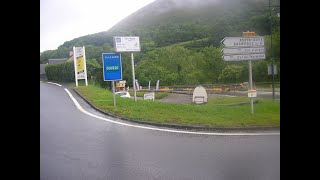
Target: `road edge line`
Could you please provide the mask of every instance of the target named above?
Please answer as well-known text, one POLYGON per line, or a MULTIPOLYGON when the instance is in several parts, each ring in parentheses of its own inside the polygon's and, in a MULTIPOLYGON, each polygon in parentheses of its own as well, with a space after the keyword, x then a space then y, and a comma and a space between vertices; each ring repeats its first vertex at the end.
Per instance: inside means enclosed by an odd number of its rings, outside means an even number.
POLYGON ((68 89, 64 88, 67 93, 78 109, 82 112, 92 117, 103 120, 109 122, 125 126, 133 127, 143 129, 153 130, 157 131, 168 132, 180 133, 185 134, 189 134, 206 135, 225 136, 254 136, 273 135, 279 135, 281 134, 276 132, 274 133, 224 133, 204 132, 199 132, 189 131, 175 130, 159 128, 148 127, 146 126, 136 125, 120 122, 116 121, 93 114, 88 112, 84 109, 81 106, 78 102, 69 91, 68 89))

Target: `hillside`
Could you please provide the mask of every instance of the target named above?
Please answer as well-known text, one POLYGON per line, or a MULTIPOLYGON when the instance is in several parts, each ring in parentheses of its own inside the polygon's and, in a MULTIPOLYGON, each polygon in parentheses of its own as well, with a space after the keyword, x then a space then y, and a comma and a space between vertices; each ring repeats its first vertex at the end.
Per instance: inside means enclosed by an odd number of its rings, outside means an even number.
MULTIPOLYGON (((107 31, 93 34, 73 39, 65 42, 56 50, 43 52, 40 57, 40 63, 46 62, 48 58, 54 58, 67 57, 73 46, 86 46, 86 59, 96 59, 101 64, 101 54, 105 52, 114 52, 113 47, 113 36, 139 36, 141 45, 141 53, 135 53, 135 60, 137 67, 137 75, 143 76, 146 82, 149 79, 155 80, 161 76, 167 84, 178 84, 215 83, 223 80, 228 81, 239 81, 246 80, 247 67, 231 67, 242 71, 241 78, 229 80, 222 73, 223 69, 226 68, 226 64, 221 61, 220 42, 224 37, 231 36, 242 36, 242 32, 250 30, 255 31, 258 36, 265 36, 266 41, 267 61, 270 56, 269 41, 270 29, 269 6, 268 7, 269 0, 157 0, 152 3, 139 10, 127 17, 107 31), (150 75, 156 70, 163 73, 150 75), (168 67, 168 64, 175 64, 174 67, 168 67), (156 62, 149 62, 152 58, 156 62), (152 69, 146 70, 146 68, 155 67, 152 69), (183 54, 189 55, 183 58, 183 54), (182 78, 183 74, 189 74, 182 78)), ((280 18, 272 15, 274 54, 279 65, 280 61, 280 18)), ((131 67, 129 57, 123 56, 123 61, 124 77, 130 82, 131 67)), ((264 81, 271 80, 265 73, 262 73, 260 80, 264 81)), ((279 5, 279 0, 272 0, 272 5, 279 5)), ((262 71, 267 62, 259 67, 262 71)))
MULTIPOLYGON (((260 35, 265 35, 270 34, 269 28, 268 11, 268 0, 177 0, 157 0, 132 14, 107 31, 81 37, 65 42, 57 49, 60 53, 53 53, 57 59, 61 56, 67 56, 68 52, 73 46, 90 45, 97 47, 102 47, 103 50, 109 50, 113 47, 112 37, 118 35, 131 35, 140 36, 143 52, 149 51, 156 47, 161 47, 176 43, 205 38, 211 39, 202 46, 219 46, 219 42, 226 36, 239 36, 242 32, 247 30, 254 31, 260 35)), ((273 4, 280 4, 276 0, 273 4)))

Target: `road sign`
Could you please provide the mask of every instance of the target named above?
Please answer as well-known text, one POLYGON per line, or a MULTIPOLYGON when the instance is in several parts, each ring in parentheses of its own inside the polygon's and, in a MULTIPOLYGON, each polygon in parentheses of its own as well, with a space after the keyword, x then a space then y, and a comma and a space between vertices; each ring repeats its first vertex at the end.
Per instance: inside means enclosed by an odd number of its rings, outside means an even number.
POLYGON ((224 54, 252 54, 265 53, 265 48, 263 47, 250 47, 248 48, 223 48, 222 51, 224 54))
POLYGON ((85 83, 87 87, 88 84, 87 77, 86 58, 85 53, 85 48, 84 46, 82 47, 73 47, 73 53, 72 53, 74 56, 74 68, 75 76, 76 86, 78 86, 78 80, 81 79, 85 79, 85 83))
POLYGON ((122 80, 122 72, 121 55, 118 53, 104 53, 102 54, 103 64, 103 73, 104 81, 111 81, 122 80))
MULTIPOLYGON (((261 60, 266 58, 265 54, 264 43, 264 38, 260 36, 255 36, 255 32, 251 32, 247 31, 249 32, 243 32, 243 36, 246 36, 244 37, 225 37, 221 42, 226 48, 222 49, 223 53, 225 54, 221 57, 226 61, 239 61, 248 60, 249 66, 249 81, 250 89, 252 89, 252 60, 261 60)), ((250 91, 252 90, 248 91, 248 97, 250 97, 251 111, 252 115, 253 113, 253 101, 252 97, 256 97, 256 91, 250 91)))
POLYGON ((256 33, 254 32, 243 32, 243 36, 245 37, 249 37, 256 36, 256 33))
POLYGON ((74 52, 76 60, 76 65, 77 79, 85 79, 85 67, 84 69, 85 60, 83 54, 84 56, 84 48, 82 47, 75 47, 75 54, 74 52))
MULTIPOLYGON (((272 75, 272 66, 270 63, 268 66, 268 75, 272 75)), ((273 65, 274 69, 274 75, 278 74, 277 73, 277 68, 275 64, 273 65)))
POLYGON ((264 46, 264 38, 260 36, 255 36, 257 37, 226 37, 220 42, 227 47, 245 47, 260 46, 264 46))
POLYGON ((250 60, 260 60, 265 59, 265 54, 237 54, 239 55, 233 54, 235 55, 224 55, 223 58, 225 61, 235 61, 250 60))
POLYGON ((139 37, 135 36, 130 36, 126 37, 114 37, 114 48, 116 52, 140 52, 140 46, 139 37))
POLYGON ((144 98, 142 99, 147 100, 153 100, 154 102, 155 97, 155 93, 153 92, 149 93, 144 94, 144 98))
POLYGON ((248 97, 257 97, 257 91, 255 90, 248 90, 248 97))

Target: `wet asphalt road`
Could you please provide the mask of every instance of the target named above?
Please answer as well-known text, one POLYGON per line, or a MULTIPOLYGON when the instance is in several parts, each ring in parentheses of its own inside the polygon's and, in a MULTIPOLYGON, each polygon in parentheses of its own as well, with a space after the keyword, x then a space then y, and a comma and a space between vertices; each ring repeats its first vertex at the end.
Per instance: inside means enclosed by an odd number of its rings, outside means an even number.
MULTIPOLYGON (((280 136, 218 136, 183 134, 168 132, 163 132, 124 126, 100 120, 85 114, 78 110, 62 86, 60 87, 50 84, 40 83, 40 179, 45 180, 110 180, 173 179, 177 180, 184 179, 197 180, 208 179, 223 180, 234 179, 275 180, 280 179, 280 136)), ((84 109, 92 113, 99 114, 80 99, 74 92, 70 91, 84 109)))

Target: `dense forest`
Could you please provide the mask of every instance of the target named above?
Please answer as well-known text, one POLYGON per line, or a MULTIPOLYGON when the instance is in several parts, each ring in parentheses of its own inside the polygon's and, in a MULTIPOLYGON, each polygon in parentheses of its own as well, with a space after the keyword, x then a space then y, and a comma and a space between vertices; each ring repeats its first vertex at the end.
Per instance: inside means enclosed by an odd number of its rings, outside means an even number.
MULTIPOLYGON (((279 0, 271 0, 272 9, 269 8, 269 0, 157 0, 132 14, 107 31, 81 37, 65 42, 55 50, 50 50, 42 52, 40 56, 40 63, 46 63, 49 58, 61 58, 68 57, 73 46, 86 46, 86 60, 98 62, 101 66, 102 62, 100 54, 114 52, 113 43, 113 36, 140 36, 141 52, 134 53, 136 77, 139 81, 141 85, 147 85, 150 79, 154 84, 156 80, 160 80, 162 85, 186 85, 207 84, 241 82, 248 81, 248 64, 246 61, 238 62, 227 62, 223 61, 221 51, 223 47, 220 42, 225 37, 229 37, 242 36, 243 31, 254 31, 259 36, 263 36, 265 40, 266 56, 266 60, 258 61, 253 61, 253 78, 255 82, 267 81, 271 81, 271 77, 267 73, 267 65, 271 63, 271 56, 277 65, 277 73, 276 80, 280 82, 280 16, 278 16, 280 9, 279 0), (271 48, 271 36, 272 38, 272 51, 271 48)), ((130 53, 122 53, 123 73, 123 77, 128 83, 132 83, 130 53)))

